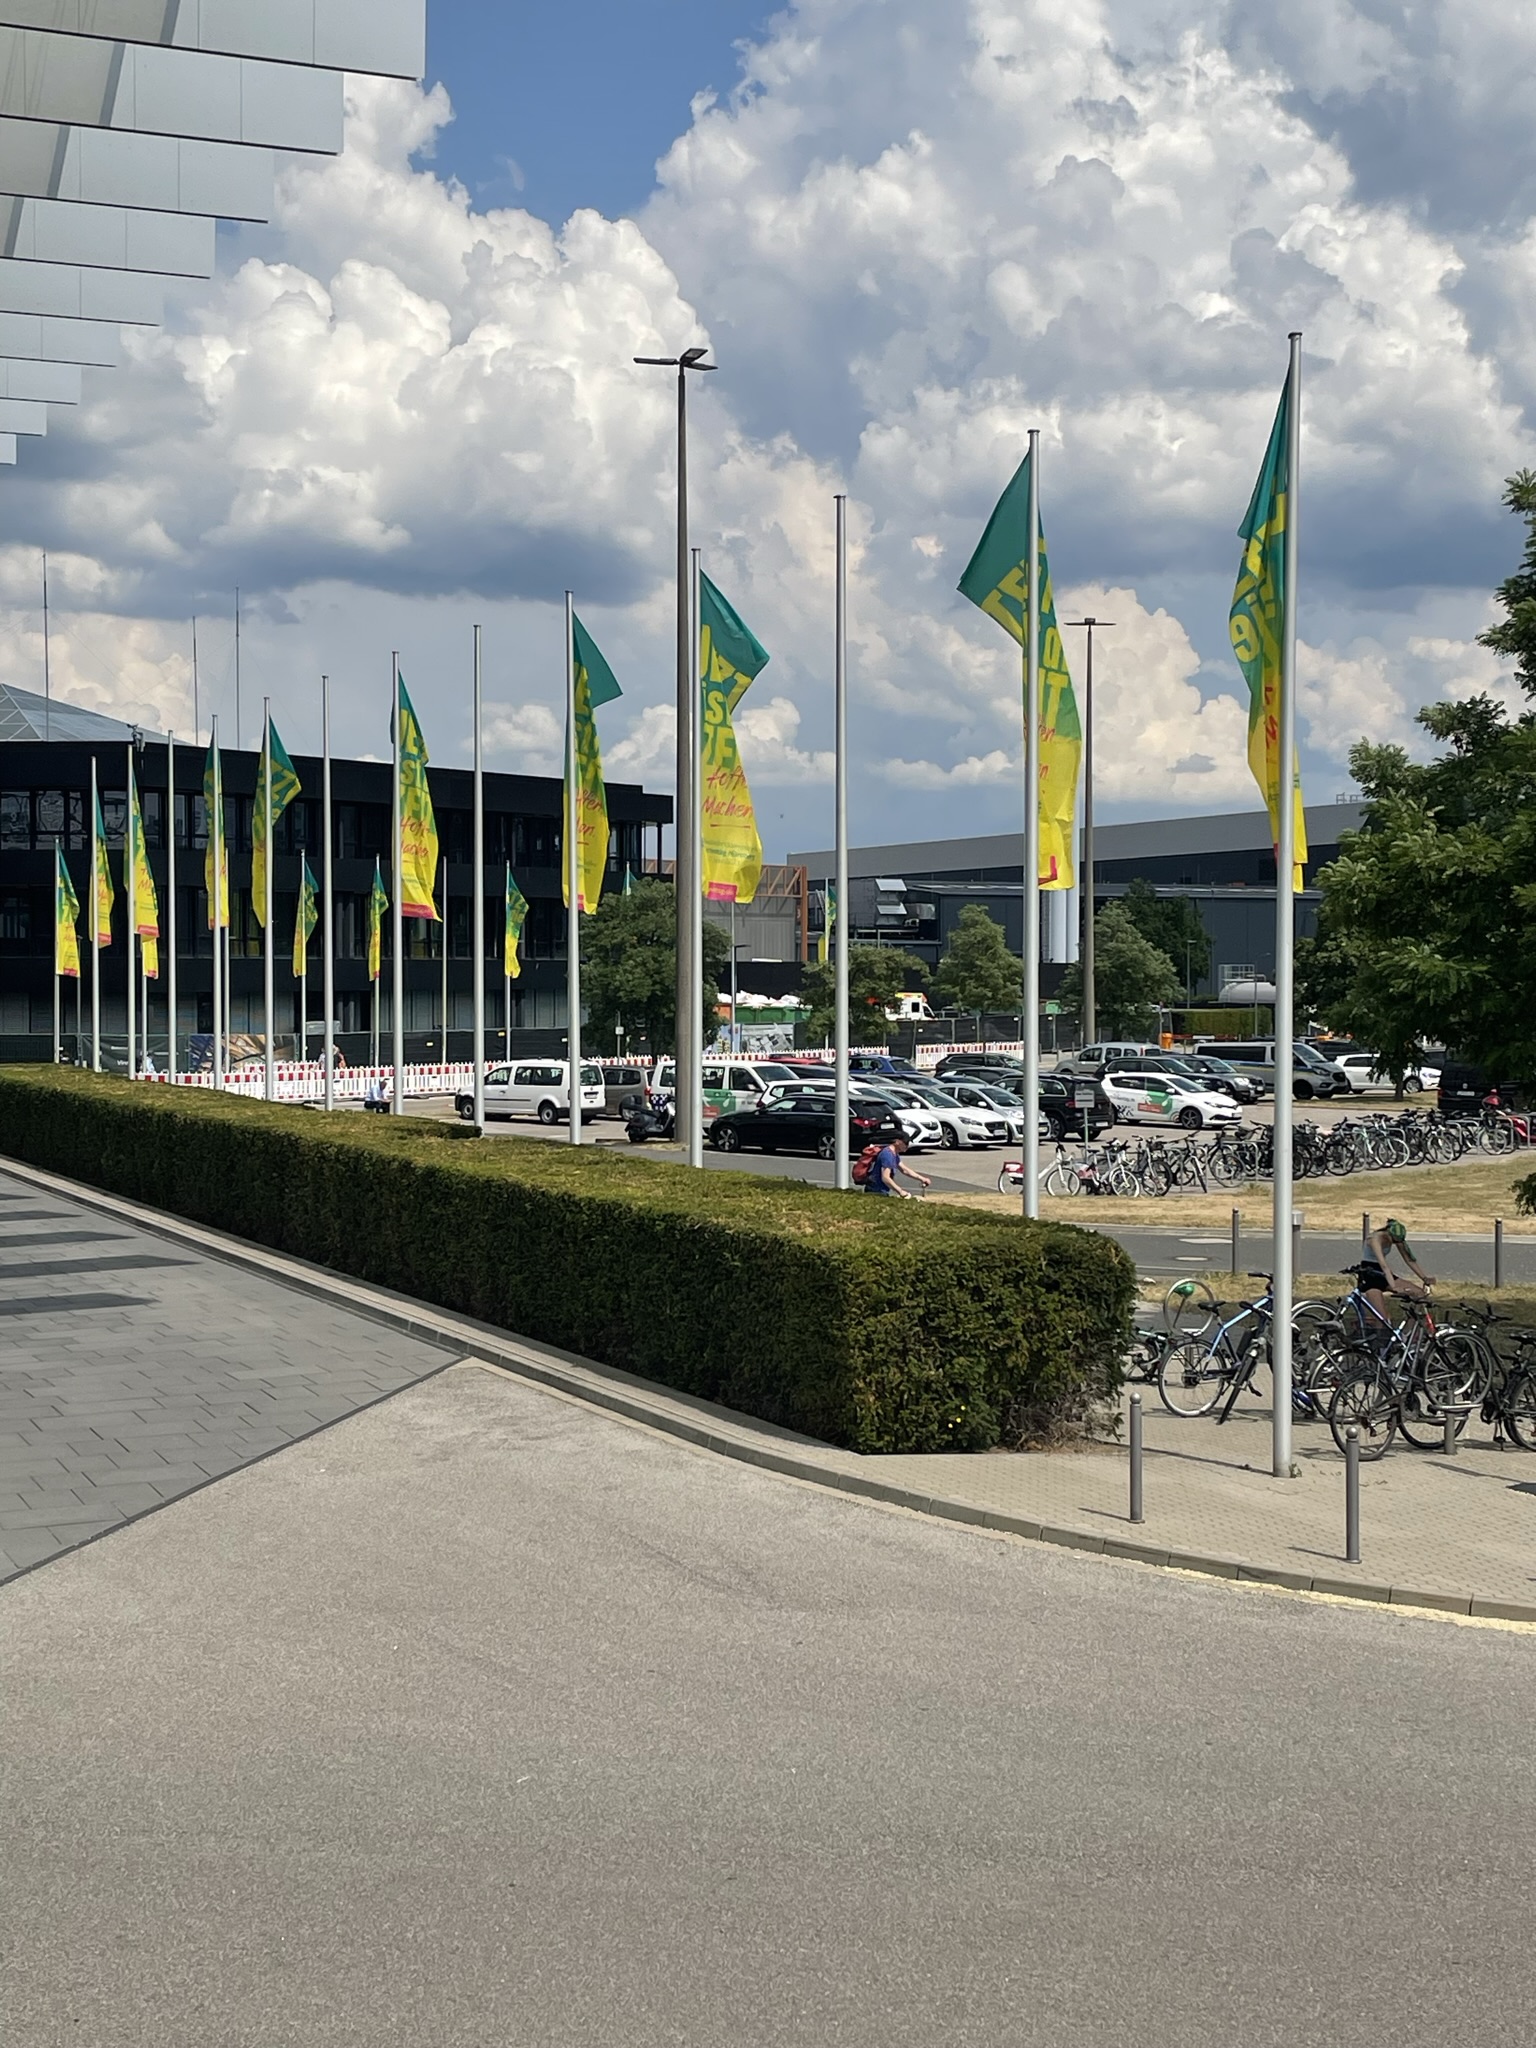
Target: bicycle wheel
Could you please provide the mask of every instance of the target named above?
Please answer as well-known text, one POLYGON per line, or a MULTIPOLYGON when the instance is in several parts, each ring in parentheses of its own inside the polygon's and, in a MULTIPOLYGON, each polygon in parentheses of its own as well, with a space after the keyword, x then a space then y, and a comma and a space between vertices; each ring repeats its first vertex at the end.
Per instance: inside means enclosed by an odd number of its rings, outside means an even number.
POLYGON ((1515 1369, 1506 1382, 1499 1403, 1500 1412, 1505 1426, 1514 1442, 1525 1450, 1536 1451, 1536 1374, 1529 1366, 1515 1369))
POLYGON ((1046 1195, 1057 1197, 1072 1197, 1082 1194, 1082 1183, 1078 1173, 1057 1163, 1051 1167, 1044 1180, 1043 1188, 1046 1195))
POLYGON ((1190 1419, 1207 1413, 1216 1405, 1227 1382, 1223 1362, 1217 1354, 1207 1350, 1199 1338, 1192 1336, 1175 1340, 1161 1365, 1158 1380, 1159 1395, 1166 1408, 1174 1415, 1190 1419))
POLYGON ((1206 1168, 1209 1178, 1219 1186, 1226 1187, 1236 1185, 1245 1178, 1245 1162, 1241 1154, 1218 1144, 1208 1154, 1206 1168))
POLYGON ((1346 1430, 1352 1426, 1359 1432, 1359 1455, 1363 1461, 1374 1461, 1384 1455, 1398 1427, 1398 1395, 1390 1377, 1375 1361, 1364 1361, 1343 1372, 1328 1405, 1327 1418, 1335 1443, 1342 1454, 1346 1451, 1346 1430))
POLYGON ((1220 1304, 1207 1282, 1184 1278, 1172 1284, 1165 1295, 1162 1308, 1165 1327, 1175 1336, 1205 1335, 1219 1319, 1220 1304))

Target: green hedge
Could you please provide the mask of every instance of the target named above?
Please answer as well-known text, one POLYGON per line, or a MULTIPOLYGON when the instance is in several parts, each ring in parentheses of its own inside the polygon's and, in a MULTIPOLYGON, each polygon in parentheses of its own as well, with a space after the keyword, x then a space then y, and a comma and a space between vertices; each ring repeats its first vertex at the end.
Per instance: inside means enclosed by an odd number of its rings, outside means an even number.
POLYGON ((452 1125, 285 1108, 53 1068, 0 1068, 0 1149, 14 1157, 864 1453, 979 1448, 1034 1439, 1073 1425, 1117 1389, 1135 1283, 1131 1263, 1111 1240, 1079 1229, 813 1189, 792 1182, 682 1167, 532 1139, 462 1140, 452 1125))

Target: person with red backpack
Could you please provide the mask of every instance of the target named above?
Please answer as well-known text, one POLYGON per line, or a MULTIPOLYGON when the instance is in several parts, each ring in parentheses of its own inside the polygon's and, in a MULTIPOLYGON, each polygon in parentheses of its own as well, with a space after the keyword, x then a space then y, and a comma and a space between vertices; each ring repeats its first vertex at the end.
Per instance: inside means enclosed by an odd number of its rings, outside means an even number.
POLYGON ((853 1178, 868 1194, 895 1195, 905 1199, 913 1198, 908 1192, 896 1185, 897 1174, 920 1182, 925 1189, 932 1185, 928 1179, 905 1165, 901 1157, 907 1141, 899 1136, 883 1147, 868 1147, 853 1167, 853 1178))

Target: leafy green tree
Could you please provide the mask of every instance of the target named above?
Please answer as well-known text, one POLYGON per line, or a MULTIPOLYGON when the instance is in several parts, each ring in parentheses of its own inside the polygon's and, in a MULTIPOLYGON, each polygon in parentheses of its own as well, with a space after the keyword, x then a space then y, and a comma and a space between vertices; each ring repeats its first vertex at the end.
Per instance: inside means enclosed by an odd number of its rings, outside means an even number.
MULTIPOLYGON (((855 1045, 882 1045, 888 1042, 893 1027, 884 1012, 900 992, 923 988, 929 971, 921 961, 901 950, 855 945, 848 951, 850 1042, 855 1045)), ((813 1044, 832 1044, 835 1027, 835 966, 830 962, 809 966, 804 976, 801 992, 810 1005, 807 1031, 813 1044)))
POLYGON ((1022 961, 1009 951, 1002 928, 980 904, 963 907, 933 981, 933 996, 940 1006, 971 1012, 1018 1011, 1022 988, 1022 961))
MULTIPOLYGON (((1172 1006, 1180 996, 1180 978, 1166 953, 1141 934, 1121 901, 1108 903, 1095 917, 1095 986, 1097 1026, 1103 1036, 1150 1040, 1158 1030, 1158 1008, 1172 1006)), ((1062 1006, 1082 1014, 1082 971, 1079 962, 1066 968, 1061 993, 1062 1006)))
POLYGON ((1211 960, 1211 941, 1193 901, 1180 897, 1159 897, 1148 880, 1139 877, 1131 883, 1121 903, 1136 929, 1167 956, 1179 977, 1180 985, 1190 992, 1208 972, 1211 960))
MULTIPOLYGON (((1396 1080, 1417 1062, 1420 1044, 1440 1041, 1508 1080, 1536 1077, 1536 949, 1530 942, 1536 906, 1536 713, 1511 718, 1490 697, 1428 706, 1417 721, 1443 748, 1428 764, 1413 762, 1402 748, 1361 743, 1351 753, 1351 769, 1366 798, 1366 825, 1319 876, 1323 894, 1317 937, 1298 946, 1298 985, 1305 999, 1328 1023, 1377 1051, 1396 1080)), ((1497 592, 1507 617, 1483 636, 1485 643, 1515 658, 1521 688, 1536 698, 1536 476, 1524 471, 1510 480, 1504 501, 1528 523, 1524 567, 1497 592)))
MULTIPOLYGON (((654 1054, 675 1050, 676 989, 676 894, 670 884, 643 878, 628 895, 606 894, 593 918, 582 922, 582 989, 590 1033, 598 1043, 620 1024, 628 1040, 644 1039, 654 1054)), ((712 1040, 718 1026, 718 980, 729 959, 729 942, 723 930, 706 919, 703 928, 705 986, 703 996, 705 1044, 712 1040)))

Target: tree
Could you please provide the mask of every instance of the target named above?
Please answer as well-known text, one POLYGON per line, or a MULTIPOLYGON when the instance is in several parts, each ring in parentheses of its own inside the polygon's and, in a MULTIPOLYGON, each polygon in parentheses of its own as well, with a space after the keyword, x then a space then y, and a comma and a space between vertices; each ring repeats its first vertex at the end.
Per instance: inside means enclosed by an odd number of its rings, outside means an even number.
MULTIPOLYGON (((1346 838, 1339 859, 1319 874, 1323 895, 1316 938, 1298 946, 1298 983, 1303 996, 1331 1027, 1351 1034, 1378 1053, 1395 1080, 1417 1063, 1423 1042, 1441 1042, 1509 1081, 1536 1076, 1536 950, 1529 940, 1536 907, 1536 713, 1511 718, 1489 697, 1424 708, 1417 721, 1444 749, 1430 763, 1414 763, 1401 747, 1360 743, 1351 751, 1351 769, 1366 798, 1365 829, 1346 838)), ((1536 476, 1524 471, 1510 480, 1504 502, 1528 522, 1524 567, 1496 593, 1507 617, 1483 636, 1485 643, 1517 659, 1517 681, 1536 698, 1536 476)))
POLYGON ((1167 956, 1178 976, 1181 987, 1190 993, 1209 970, 1211 959, 1211 941, 1195 904, 1185 897, 1159 897, 1148 880, 1139 877, 1131 883, 1121 904, 1138 932, 1167 956))
POLYGON ((970 1012, 1018 1011, 1022 990, 1022 961, 1008 950, 1003 929, 981 905, 964 906, 933 981, 933 995, 942 1006, 970 1012))
MULTIPOLYGON (((642 879, 628 895, 606 894, 594 916, 582 922, 583 996, 591 1035, 600 1040, 621 1025, 627 1039, 644 1039, 654 1054, 675 1050, 677 902, 674 887, 654 879, 642 879)), ((703 929, 705 987, 703 994, 704 1043, 710 1043, 718 1026, 718 978, 729 958, 729 942, 723 931, 706 919, 703 929)))
MULTIPOLYGON (((928 971, 922 962, 901 950, 853 945, 848 955, 850 1042, 855 1045, 886 1044, 893 1028, 884 1011, 900 993, 924 986, 928 971)), ((807 1031, 813 1043, 832 1044, 835 1028, 835 966, 830 962, 809 966, 804 975, 802 993, 811 1006, 807 1031)))
MULTIPOLYGON (((1171 1006, 1179 998, 1180 979, 1167 955, 1139 932, 1122 902, 1111 902, 1098 912, 1094 922, 1096 1011, 1098 1028, 1103 1036, 1148 1040, 1158 1032, 1158 1008, 1171 1006)), ((1067 967, 1060 994, 1063 1007, 1082 1011, 1082 972, 1080 963, 1067 967)))

